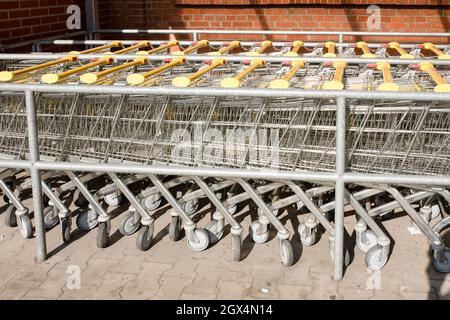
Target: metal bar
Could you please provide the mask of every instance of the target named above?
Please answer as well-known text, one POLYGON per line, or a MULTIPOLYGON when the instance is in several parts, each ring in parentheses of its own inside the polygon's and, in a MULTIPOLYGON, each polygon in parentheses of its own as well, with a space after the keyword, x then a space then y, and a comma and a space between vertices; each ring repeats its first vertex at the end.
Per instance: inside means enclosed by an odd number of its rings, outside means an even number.
MULTIPOLYGON (((418 64, 426 61, 436 65, 450 65, 450 60, 403 59, 382 57, 378 58, 339 57, 314 57, 300 56, 296 57, 280 56, 257 56, 235 55, 216 55, 213 59, 222 59, 231 62, 253 61, 263 59, 266 63, 270 62, 279 63, 290 61, 299 61, 315 63, 334 62, 344 61, 348 64, 375 64, 379 62, 384 62, 388 61, 391 65, 403 65, 418 64)), ((54 54, 10 54, 4 53, 0 55, 0 60, 52 60, 62 58, 66 58, 67 54, 62 53, 54 54)), ((121 60, 146 59, 149 61, 163 61, 172 59, 180 56, 165 54, 160 55, 132 54, 115 54, 114 59, 118 61, 121 60)), ((201 62, 211 60, 211 56, 200 54, 198 55, 187 55, 182 57, 189 61, 197 61, 201 62)), ((81 54, 76 56, 78 60, 89 60, 105 58, 105 55, 99 54, 81 54)))
POLYGON ((67 93, 121 94, 183 96, 212 96, 221 97, 225 96, 271 98, 279 97, 290 98, 326 98, 331 99, 339 97, 350 99, 379 100, 401 100, 432 101, 450 101, 450 93, 422 92, 389 92, 369 91, 347 90, 331 90, 271 89, 271 90, 255 88, 210 88, 192 87, 184 88, 162 87, 139 87, 96 85, 91 86, 77 85, 58 85, 36 84, 9 84, 5 83, 0 85, 0 91, 13 91, 17 92, 30 90, 36 92, 67 93))
POLYGON ((336 128, 336 171, 337 179, 335 183, 335 200, 336 204, 335 211, 335 224, 334 253, 334 261, 335 265, 334 270, 334 276, 335 280, 341 280, 343 276, 344 258, 344 213, 345 197, 344 199, 345 184, 342 176, 344 175, 346 167, 346 124, 345 120, 346 116, 346 102, 345 98, 339 97, 336 102, 337 103, 336 128))
POLYGON ((63 35, 59 35, 39 40, 32 40, 4 46, 4 49, 8 50, 35 44, 36 48, 40 48, 40 42, 43 41, 50 41, 53 39, 57 39, 62 37, 67 38, 85 35, 87 33, 84 31, 79 31, 77 32, 71 33, 67 33, 63 35))
POLYGON ((21 211, 26 211, 26 209, 21 202, 14 193, 7 185, 3 180, 4 179, 0 179, 0 188, 5 196, 6 196, 15 208, 21 211))
POLYGON ((29 149, 29 158, 31 166, 30 171, 32 182, 33 206, 36 232, 37 252, 37 259, 41 262, 45 261, 47 257, 47 252, 43 213, 42 190, 42 183, 39 169, 34 165, 40 160, 39 155, 38 133, 37 118, 33 91, 27 90, 25 93, 25 103, 26 107, 28 131, 29 149))
POLYGON ((143 33, 150 34, 191 34, 195 33, 200 34, 230 34, 247 35, 335 35, 350 36, 354 35, 369 36, 393 36, 416 37, 424 36, 427 37, 449 37, 450 33, 423 33, 395 32, 378 32, 334 31, 280 31, 258 30, 204 30, 192 29, 188 30, 172 29, 98 29, 93 31, 96 33, 112 33, 135 34, 143 33))
POLYGON ((96 0, 85 0, 86 25, 86 30, 89 37, 93 36, 94 34, 94 29, 95 31, 98 27, 98 1, 96 0))

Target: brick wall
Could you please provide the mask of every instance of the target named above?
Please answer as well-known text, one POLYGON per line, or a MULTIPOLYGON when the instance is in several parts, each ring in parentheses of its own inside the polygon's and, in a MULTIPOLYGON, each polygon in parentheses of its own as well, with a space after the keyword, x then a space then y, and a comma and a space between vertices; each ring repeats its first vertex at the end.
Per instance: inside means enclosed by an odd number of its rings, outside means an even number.
MULTIPOLYGON (((425 32, 450 32, 450 0, 134 0, 130 1, 112 0, 100 0, 100 23, 102 28, 143 28, 147 29, 162 28, 186 29, 269 30, 310 30, 325 31, 329 30, 368 31, 367 20, 370 14, 367 10, 368 5, 376 3, 380 4, 381 12, 381 29, 372 31, 425 32)), ((415 39, 398 37, 398 41, 413 42, 431 39, 415 39)), ((386 41, 391 39, 360 38, 352 38, 351 40, 386 41)), ((233 36, 225 35, 214 36, 209 35, 208 39, 229 39, 233 36)), ((294 37, 282 36, 271 36, 271 40, 290 40, 294 37)), ((306 40, 328 40, 328 36, 316 37, 301 37, 306 40)), ((446 38, 432 39, 436 42, 449 42, 446 38)), ((254 35, 248 39, 261 39, 254 35)))
MULTIPOLYGON (((67 7, 73 4, 79 5, 83 10, 84 0, 19 0, 11 1, 0 0, 0 44, 6 45, 16 43, 58 35, 76 31, 78 30, 67 30, 66 21, 69 15, 66 13, 67 7)), ((15 51, 29 51, 31 47, 16 48, 15 51)), ((82 12, 82 21, 85 16, 82 12)), ((84 21, 81 27, 84 28, 84 21)))

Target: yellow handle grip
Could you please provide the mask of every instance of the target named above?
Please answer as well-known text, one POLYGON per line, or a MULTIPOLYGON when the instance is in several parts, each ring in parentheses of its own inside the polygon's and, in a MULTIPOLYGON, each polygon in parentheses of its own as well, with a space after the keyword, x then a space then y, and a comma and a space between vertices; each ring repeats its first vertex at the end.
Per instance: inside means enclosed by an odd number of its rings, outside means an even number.
POLYGON ((238 41, 233 41, 226 47, 222 48, 217 52, 221 55, 230 51, 236 48, 240 47, 240 42, 238 41))
POLYGON ((274 80, 269 84, 269 88, 281 89, 285 89, 290 87, 290 81, 295 75, 298 71, 300 69, 304 66, 304 61, 298 60, 300 61, 294 61, 292 64, 292 68, 284 75, 282 79, 278 79, 274 80))
POLYGON ((190 47, 185 50, 178 53, 178 54, 185 55, 186 55, 192 52, 196 51, 201 48, 209 45, 209 42, 207 40, 203 40, 192 46, 190 47))
POLYGON ((450 54, 446 54, 441 50, 431 43, 424 43, 423 46, 426 49, 430 50, 435 54, 437 55, 439 60, 449 60, 450 58, 450 54))
POLYGON ((136 44, 131 46, 117 51, 112 54, 121 54, 125 53, 138 49, 145 47, 151 46, 149 41, 140 41, 140 42, 136 44))
POLYGON ((376 64, 376 69, 380 71, 382 71, 384 83, 378 86, 376 90, 383 91, 396 91, 400 90, 398 85, 394 83, 390 69, 390 64, 386 62, 380 62, 376 64))
POLYGON ((94 73, 87 73, 83 75, 80 77, 80 81, 86 84, 92 84, 96 82, 107 75, 117 72, 121 70, 135 66, 141 65, 147 62, 147 59, 143 58, 137 58, 131 62, 119 65, 105 70, 100 72, 94 73))
POLYGON ((450 84, 447 83, 438 72, 431 63, 427 62, 425 62, 419 64, 420 70, 428 73, 436 84, 435 88, 434 89, 435 92, 444 92, 449 93, 450 91, 450 84))
POLYGON ((174 46, 178 45, 178 42, 176 41, 171 41, 167 43, 167 44, 159 46, 158 48, 152 49, 148 51, 147 50, 147 54, 153 54, 164 50, 174 46))
POLYGON ((253 60, 250 65, 245 69, 235 76, 231 78, 226 78, 221 81, 221 86, 224 87, 234 88, 239 86, 240 84, 240 80, 250 73, 256 68, 265 64, 263 60, 259 59, 257 60, 253 60))
POLYGON ((122 42, 118 41, 113 41, 113 42, 97 47, 81 51, 82 52, 76 51, 72 51, 68 53, 72 55, 83 54, 88 54, 111 48, 113 47, 117 47, 122 45, 122 42))
POLYGON ((63 58, 51 61, 46 62, 38 65, 32 66, 18 70, 12 71, 6 71, 0 72, 0 82, 6 82, 14 80, 17 76, 26 74, 35 71, 47 68, 48 67, 69 62, 73 62, 77 60, 78 59, 74 56, 68 56, 63 58))
POLYGON ((268 48, 272 46, 272 42, 268 40, 262 42, 260 47, 257 51, 258 54, 261 54, 265 52, 268 48))
POLYGON ((323 85, 322 89, 329 90, 341 90, 344 88, 343 79, 345 68, 347 63, 343 61, 339 61, 332 64, 335 69, 335 73, 332 81, 328 81, 323 85))
POLYGON ((374 58, 375 56, 370 50, 367 43, 363 41, 359 41, 361 42, 357 42, 356 46, 363 51, 363 53, 361 57, 366 58, 374 58))
POLYGON ((292 47, 290 51, 290 52, 294 53, 298 53, 298 52, 303 45, 304 44, 303 41, 294 41, 292 45, 292 47))
POLYGON ((204 68, 189 76, 185 77, 177 77, 172 80, 172 84, 177 87, 185 87, 189 86, 192 82, 200 77, 206 73, 224 64, 226 60, 220 59, 216 59, 218 60, 214 60, 212 64, 204 68))
POLYGON ((142 84, 145 80, 153 76, 161 73, 177 65, 184 63, 187 60, 184 58, 176 58, 178 59, 173 59, 172 61, 161 66, 153 70, 143 73, 129 75, 127 78, 127 81, 129 84, 136 85, 142 84))
POLYGON ((414 56, 410 54, 409 54, 402 48, 398 42, 391 42, 388 44, 389 48, 394 49, 400 54, 400 58, 403 59, 414 59, 414 56))

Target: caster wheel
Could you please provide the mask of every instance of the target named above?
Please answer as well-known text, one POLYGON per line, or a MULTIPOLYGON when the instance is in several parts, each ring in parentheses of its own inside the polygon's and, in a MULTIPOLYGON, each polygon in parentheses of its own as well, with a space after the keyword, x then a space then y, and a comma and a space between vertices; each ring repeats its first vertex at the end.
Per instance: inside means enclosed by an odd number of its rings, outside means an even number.
POLYGON ((136 223, 135 218, 135 213, 133 212, 128 212, 124 219, 120 222, 119 230, 122 235, 128 236, 133 234, 139 229, 140 225, 141 225, 139 219, 136 223))
MULTIPOLYGON (((447 261, 446 263, 435 259, 433 255, 433 265, 436 270, 441 273, 446 273, 450 272, 450 251, 445 251, 447 261)), ((446 250, 448 250, 447 248, 446 250)))
POLYGON ((222 237, 224 232, 223 228, 219 229, 220 228, 220 224, 219 223, 217 220, 212 220, 206 225, 205 229, 208 233, 209 238, 209 242, 213 244, 213 243, 217 243, 222 237))
POLYGON ((372 270, 374 271, 379 270, 385 265, 388 259, 388 255, 384 256, 382 247, 378 245, 375 245, 367 251, 365 258, 365 262, 367 267, 372 270))
POLYGON ((16 208, 12 205, 10 205, 6 210, 4 214, 5 214, 5 225, 9 227, 16 227, 17 225, 16 208))
POLYGON ((232 215, 234 215, 236 213, 237 209, 237 205, 233 205, 233 206, 227 208, 228 212, 232 215))
POLYGON ((57 209, 53 206, 49 206, 49 207, 44 208, 43 212, 44 216, 44 225, 45 229, 51 229, 57 225, 59 221, 58 213, 57 209))
POLYGON ((109 240, 109 236, 108 223, 106 222, 102 222, 98 224, 97 239, 97 246, 100 248, 105 248, 108 246, 109 240))
POLYGON ((198 228, 194 230, 195 236, 199 239, 195 242, 188 240, 187 243, 190 249, 194 251, 199 252, 205 250, 209 245, 209 238, 208 233, 207 231, 203 229, 198 228))
POLYGON ((198 200, 192 200, 183 204, 183 209, 187 215, 192 215, 198 210, 198 206, 199 206, 198 200))
POLYGON ((287 240, 280 240, 279 243, 279 247, 282 264, 287 267, 292 266, 293 262, 293 251, 291 243, 287 240))
POLYGON ((153 224, 152 224, 148 226, 143 226, 137 235, 136 242, 137 248, 142 251, 147 251, 151 247, 153 235, 153 224))
POLYGON ((182 221, 180 217, 179 216, 175 216, 171 218, 171 221, 169 227, 169 236, 170 240, 175 241, 177 241, 181 239, 182 221))
POLYGON ((250 236, 254 242, 259 243, 264 243, 268 240, 269 236, 269 225, 263 224, 258 221, 255 221, 250 224, 249 228, 249 232, 250 236))
POLYGON ((71 229, 72 223, 70 215, 69 217, 68 217, 61 219, 60 223, 61 225, 62 238, 64 243, 69 243, 71 238, 71 229))
POLYGON ((356 241, 358 247, 362 252, 366 253, 373 247, 377 245, 377 238, 376 236, 372 230, 366 230, 365 232, 366 242, 364 243, 361 241, 356 241))
POLYGON ((93 209, 85 209, 77 216, 76 223, 78 228, 83 231, 89 231, 95 228, 98 224, 98 216, 94 211, 93 209))
POLYGON ((141 202, 142 206, 148 211, 153 211, 159 208, 162 202, 160 195, 153 195, 143 199, 141 202))
POLYGON ((440 209, 439 204, 435 204, 431 206, 432 213, 431 214, 431 219, 433 219, 437 218, 440 214, 440 209))
POLYGON ((32 235, 33 230, 31 220, 29 216, 27 215, 21 215, 17 217, 17 225, 22 236, 26 239, 31 238, 33 234, 32 235))
MULTIPOLYGON (((347 248, 344 248, 344 266, 347 267, 350 263, 350 254, 347 248)), ((334 251, 332 250, 330 250, 330 255, 333 262, 334 262, 334 251)))
POLYGON ((239 262, 241 259, 241 236, 239 235, 233 235, 232 238, 232 244, 233 260, 237 262, 239 262))
POLYGON ((316 232, 315 230, 311 230, 311 234, 309 235, 306 234, 306 229, 307 229, 306 225, 302 224, 301 223, 298 227, 298 230, 302 244, 306 246, 311 246, 315 244, 316 242, 316 232))
POLYGON ((119 206, 122 200, 122 198, 121 194, 113 193, 109 194, 107 194, 104 198, 105 201, 107 205, 112 207, 119 206))
POLYGON ((73 195, 74 203, 77 207, 82 208, 88 205, 88 201, 86 199, 78 189, 76 189, 73 195))

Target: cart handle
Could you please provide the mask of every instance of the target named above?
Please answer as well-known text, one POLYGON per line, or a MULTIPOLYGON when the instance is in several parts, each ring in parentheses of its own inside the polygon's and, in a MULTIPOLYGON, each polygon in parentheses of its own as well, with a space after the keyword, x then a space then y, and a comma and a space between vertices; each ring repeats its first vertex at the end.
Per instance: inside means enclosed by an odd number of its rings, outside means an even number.
POLYGON ((377 56, 371 52, 369 48, 367 43, 363 41, 361 41, 356 43, 356 47, 362 50, 363 52, 364 53, 360 56, 363 58, 374 58, 377 56))
POLYGON ((88 54, 97 52, 102 50, 107 49, 114 47, 118 47, 122 46, 122 42, 120 41, 113 41, 113 42, 97 47, 81 51, 73 51, 69 52, 69 55, 88 54))
POLYGON ((334 68, 335 68, 335 73, 333 79, 333 80, 325 82, 325 83, 322 87, 322 89, 327 90, 341 90, 344 88, 343 79, 346 63, 345 61, 340 61, 332 63, 334 68))
POLYGON ((177 77, 172 80, 172 84, 176 87, 187 87, 194 81, 199 78, 206 73, 209 72, 214 69, 225 64, 225 60, 223 59, 215 59, 217 60, 213 60, 212 64, 211 64, 195 73, 188 76, 177 77))
POLYGON ((186 60, 185 58, 181 57, 182 58, 177 58, 172 60, 172 61, 152 70, 144 73, 140 73, 132 74, 127 77, 127 82, 131 85, 137 85, 141 84, 147 79, 153 76, 161 73, 165 71, 178 65, 183 64, 186 60))
MULTIPOLYGON (((272 42, 268 40, 264 41, 263 41, 257 51, 253 52, 247 52, 246 55, 249 56, 258 56, 264 53, 268 48, 272 46, 272 42)), ((243 61, 243 63, 248 63, 248 61, 246 62, 243 61)))
POLYGON ((227 46, 222 48, 217 51, 209 52, 206 54, 209 55, 216 56, 225 54, 231 51, 236 48, 240 47, 241 45, 239 41, 233 41, 227 46))
POLYGON ((108 53, 111 54, 121 54, 126 53, 133 50, 139 49, 141 48, 150 46, 150 41, 141 41, 136 44, 131 46, 117 51, 113 53, 108 53))
POLYGON ((250 65, 245 69, 235 76, 230 78, 226 78, 221 81, 221 87, 230 88, 235 88, 240 86, 240 82, 242 78, 243 78, 250 73, 256 68, 265 64, 264 60, 260 59, 250 61, 250 65))
POLYGON ((147 51, 148 54, 153 54, 164 50, 178 45, 178 41, 170 41, 165 44, 161 45, 158 47, 154 49, 147 51))
POLYGON ((324 44, 325 49, 326 47, 327 49, 327 53, 323 54, 323 57, 335 57, 337 56, 335 52, 336 46, 337 45, 333 42, 329 41, 324 44))
POLYGON ((425 43, 421 46, 425 49, 430 50, 437 55, 439 60, 449 60, 450 58, 450 54, 446 54, 432 43, 425 43))
POLYGON ((428 73, 436 84, 435 89, 434 87, 434 92, 450 92, 450 84, 447 83, 438 72, 431 63, 427 62, 423 62, 425 63, 421 63, 418 65, 420 70, 425 72, 428 73))
POLYGON ((391 68, 389 63, 385 62, 380 62, 376 64, 376 69, 380 71, 382 71, 384 84, 378 85, 377 90, 382 91, 396 91, 400 90, 398 85, 394 83, 390 68, 391 68))
POLYGON ((305 64, 303 60, 292 61, 292 66, 290 70, 282 77, 284 78, 274 80, 269 84, 269 88, 280 89, 285 89, 290 87, 290 81, 305 64))
POLYGON ((413 55, 409 54, 402 48, 398 42, 391 42, 388 44, 388 48, 395 49, 400 55, 400 59, 414 59, 415 57, 413 55))
MULTIPOLYGON (((108 75, 119 71, 128 68, 136 66, 142 65, 148 62, 148 58, 137 58, 133 60, 133 61, 113 67, 109 68, 100 72, 92 73, 87 73, 80 76, 80 80, 82 83, 89 84, 93 84, 108 75)), ((147 52, 142 51, 144 52, 138 52, 138 54, 147 54, 147 52)))
POLYGON ((203 47, 209 46, 209 41, 205 40, 202 40, 200 41, 194 45, 182 51, 177 51, 172 53, 172 55, 187 55, 203 47))

